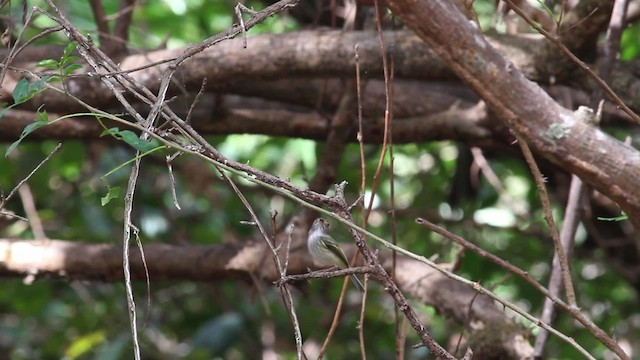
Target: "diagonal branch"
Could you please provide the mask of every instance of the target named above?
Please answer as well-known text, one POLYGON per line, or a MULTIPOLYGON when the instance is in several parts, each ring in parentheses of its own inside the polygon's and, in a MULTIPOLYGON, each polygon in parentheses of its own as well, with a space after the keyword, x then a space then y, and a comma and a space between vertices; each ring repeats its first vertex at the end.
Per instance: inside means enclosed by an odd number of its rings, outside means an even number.
POLYGON ((448 1, 423 1, 394 1, 389 4, 392 11, 436 52, 465 83, 479 94, 496 113, 500 119, 527 142, 535 152, 579 176, 586 182, 618 203, 623 210, 627 211, 636 228, 640 228, 640 190, 635 181, 640 175, 640 153, 630 146, 626 145, 598 129, 577 120, 573 113, 559 105, 537 85, 528 80, 488 43, 475 25, 471 23, 448 1))

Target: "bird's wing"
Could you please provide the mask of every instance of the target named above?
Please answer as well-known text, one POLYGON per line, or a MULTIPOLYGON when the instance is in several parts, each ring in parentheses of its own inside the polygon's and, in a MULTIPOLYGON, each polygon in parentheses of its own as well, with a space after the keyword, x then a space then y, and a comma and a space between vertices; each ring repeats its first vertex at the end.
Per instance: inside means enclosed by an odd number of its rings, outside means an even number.
POLYGON ((333 238, 327 235, 322 235, 321 234, 320 239, 324 245, 325 246, 343 262, 343 267, 349 267, 349 262, 344 253, 333 238))

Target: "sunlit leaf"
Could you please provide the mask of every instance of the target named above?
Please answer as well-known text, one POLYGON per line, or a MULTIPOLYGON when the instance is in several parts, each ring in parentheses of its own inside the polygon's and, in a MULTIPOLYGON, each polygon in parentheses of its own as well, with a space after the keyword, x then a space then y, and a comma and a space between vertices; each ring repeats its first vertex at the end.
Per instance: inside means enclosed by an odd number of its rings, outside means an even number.
POLYGON ((42 67, 52 69, 58 69, 60 66, 58 62, 58 61, 51 59, 40 60, 36 65, 36 67, 42 67))
POLYGON ((97 331, 77 338, 73 341, 67 349, 65 354, 67 359, 75 359, 85 354, 93 349, 98 345, 102 343, 106 340, 106 336, 104 331, 97 331))
POLYGON ((103 197, 101 199, 101 205, 104 206, 106 205, 112 200, 120 197, 121 192, 121 188, 119 187, 109 187, 108 190, 107 194, 103 197))

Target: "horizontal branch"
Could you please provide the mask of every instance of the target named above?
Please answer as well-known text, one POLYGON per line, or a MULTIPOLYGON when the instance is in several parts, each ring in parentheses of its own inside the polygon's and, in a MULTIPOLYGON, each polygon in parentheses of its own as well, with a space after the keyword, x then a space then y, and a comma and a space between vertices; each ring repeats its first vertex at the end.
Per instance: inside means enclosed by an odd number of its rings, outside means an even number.
MULTIPOLYGON (((339 77, 355 77, 355 48, 357 44, 360 64, 365 78, 382 78, 382 66, 376 32, 303 31, 294 33, 276 34, 263 34, 249 38, 249 46, 245 50, 242 46, 242 39, 234 39, 223 42, 198 54, 181 65, 176 74, 171 93, 180 94, 194 92, 199 89, 203 78, 207 79, 207 92, 232 92, 243 95, 251 95, 253 83, 296 77, 316 78, 339 77)), ((488 41, 519 70, 529 79, 542 83, 578 83, 572 73, 540 36, 509 35, 488 36, 488 41)), ((384 32, 384 37, 394 61, 394 75, 399 78, 435 81, 440 80, 451 81, 457 78, 432 50, 414 34, 408 31, 384 32)), ((162 73, 168 65, 167 61, 180 56, 186 49, 161 50, 129 56, 121 60, 120 65, 123 70, 140 69, 130 74, 134 79, 153 91, 157 90, 162 73)), ((66 81, 67 90, 95 107, 106 108, 119 105, 99 78, 78 75, 66 81)), ((43 104, 51 111, 83 111, 79 105, 63 94, 49 91, 35 98, 30 105, 34 109, 43 104)), ((615 87, 632 108, 640 102, 640 96, 627 90, 631 85, 639 82, 632 68, 617 67, 617 77, 627 79, 626 86, 615 87)), ((11 94, 18 80, 23 77, 23 73, 9 71, 0 91, 0 97, 11 100, 11 94)), ((35 70, 31 64, 11 64, 15 67, 35 70)), ((586 82, 582 86, 589 87, 590 83, 586 82)))
MULTIPOLYGON (((279 104, 248 98, 233 96, 222 97, 222 104, 214 116, 206 105, 199 106, 192 115, 191 122, 194 128, 202 135, 224 135, 241 133, 303 138, 322 140, 326 139, 329 129, 329 119, 315 112, 279 104)), ((466 104, 467 108, 453 107, 434 114, 398 119, 394 122, 393 134, 395 143, 408 143, 435 140, 456 140, 480 146, 499 146, 501 135, 496 130, 483 107, 466 104)), ((57 120, 61 114, 48 113, 51 124, 40 128, 28 136, 26 140, 41 139, 85 139, 98 138, 104 129, 94 117, 86 116, 57 120)), ((14 141, 19 137, 25 127, 34 122, 36 115, 33 111, 13 110, 6 113, 2 120, 2 131, 0 131, 0 141, 14 141)), ((384 131, 384 118, 380 117, 364 119, 363 140, 367 143, 377 144, 382 142, 384 131)), ((351 119, 349 141, 355 142, 358 129, 355 119, 351 119)), ((123 128, 122 124, 104 120, 106 127, 116 126, 123 128)), ((505 139, 501 144, 508 144, 509 140, 505 139)))
MULTIPOLYGON (((523 358, 533 349, 525 342, 521 342, 527 330, 515 324, 489 297, 478 294, 468 287, 448 278, 421 262, 398 254, 396 272, 397 286, 423 303, 436 307, 441 313, 465 326, 473 335, 483 331, 491 331, 495 334, 496 329, 505 329, 504 336, 512 338, 502 342, 498 347, 512 358, 523 358), (480 323, 491 327, 485 328, 480 323)), ((117 281, 122 280, 122 252, 119 246, 59 240, 25 241, 0 239, 0 277, 33 277, 37 279, 49 277, 86 280, 117 281)), ((242 279, 249 282, 252 277, 275 283, 279 278, 272 261, 267 255, 266 246, 263 242, 249 242, 244 244, 224 244, 204 246, 193 245, 181 246, 154 244, 144 246, 144 254, 151 281, 163 279, 205 281, 228 279, 242 279)), ((305 246, 294 245, 290 254, 288 273, 293 274, 306 273, 311 264, 305 246)), ((131 275, 135 280, 144 280, 145 273, 138 248, 131 248, 131 275)), ((391 265, 391 257, 381 252, 384 266, 388 269, 391 265)), ((345 247, 350 256, 356 246, 345 247)))

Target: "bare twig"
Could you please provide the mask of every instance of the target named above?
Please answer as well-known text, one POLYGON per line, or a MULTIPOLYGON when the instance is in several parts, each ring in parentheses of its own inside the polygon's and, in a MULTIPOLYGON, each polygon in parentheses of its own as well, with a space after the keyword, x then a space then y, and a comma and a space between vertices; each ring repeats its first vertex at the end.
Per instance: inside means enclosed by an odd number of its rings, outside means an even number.
MULTIPOLYGON (((364 197, 366 190, 366 164, 364 154, 363 134, 362 95, 362 84, 360 74, 360 64, 358 50, 358 44, 354 48, 355 55, 354 59, 356 67, 355 69, 356 73, 356 82, 355 82, 357 97, 357 108, 358 128, 357 139, 359 147, 361 178, 360 191, 361 197, 364 197)), ((366 300, 368 288, 368 279, 366 276, 364 285, 365 291, 363 295, 360 322, 362 324, 364 320, 364 305, 366 300)), ((362 326, 358 326, 361 351, 364 357, 364 331, 362 326)), ((366 228, 366 218, 364 210, 362 213, 362 226, 366 228)))
POLYGON ((554 243, 555 254, 557 254, 559 263, 562 270, 562 276, 568 303, 573 307, 577 307, 575 293, 574 289, 567 257, 561 243, 558 229, 553 216, 551 205, 543 177, 530 149, 522 138, 518 138, 518 143, 522 151, 526 161, 531 171, 535 181, 543 208, 544 213, 544 217, 549 227, 550 234, 554 243))
MULTIPOLYGON (((569 257, 572 249, 578 224, 578 207, 582 197, 584 186, 581 180, 576 176, 572 174, 569 196, 566 207, 560 238, 561 245, 565 254, 569 257)), ((552 267, 548 288, 549 293, 558 296, 563 283, 562 278, 562 271, 557 252, 553 254, 552 267)), ((541 315, 541 321, 548 323, 552 323, 555 311, 554 302, 547 296, 544 304, 543 311, 541 315)), ((536 338, 534 349, 534 357, 538 357, 542 356, 544 346, 548 337, 548 332, 542 328, 536 338)))
POLYGON ((369 277, 366 273, 364 277, 363 287, 364 289, 361 301, 360 315, 358 323, 358 331, 360 350, 362 360, 366 360, 366 353, 364 331, 364 323, 367 300, 369 280, 369 277))
POLYGON ((166 157, 166 161, 168 173, 169 174, 170 186, 173 202, 177 210, 181 210, 177 197, 176 188, 175 178, 174 176, 172 167, 172 163, 175 158, 181 154, 182 153, 178 152, 171 155, 167 155, 166 157))
POLYGON ((242 29, 243 43, 243 47, 247 49, 247 41, 246 30, 243 17, 242 16, 242 11, 244 11, 252 15, 256 15, 258 13, 257 12, 247 7, 243 4, 242 3, 238 3, 234 8, 235 13, 239 21, 241 29, 242 29))
POLYGON ((62 146, 62 143, 59 143, 30 173, 24 178, 10 191, 8 195, 0 200, 0 209, 3 209, 5 205, 13 196, 18 189, 32 177, 35 173, 59 151, 62 146))
POLYGON ((351 267, 343 269, 328 269, 313 271, 307 273, 287 275, 279 278, 275 283, 278 287, 284 284, 298 282, 310 279, 326 279, 340 277, 345 277, 356 274, 367 274, 377 278, 377 273, 375 269, 369 266, 363 266, 361 267, 351 267))
MULTIPOLYGON (((616 56, 619 50, 620 38, 626 14, 627 0, 616 0, 614 4, 604 43, 601 48, 599 59, 599 75, 605 82, 610 80, 611 73, 616 56)), ((586 187, 579 177, 572 175, 568 201, 566 207, 560 239, 566 254, 570 254, 578 224, 578 209, 584 197, 586 187)), ((560 277, 558 258, 554 255, 549 283, 549 293, 558 296, 562 281, 560 277)), ((593 116, 595 117, 594 126, 598 124, 602 115, 602 107, 605 101, 601 99, 603 93, 602 88, 596 87, 591 95, 591 106, 595 107, 598 103, 598 111, 593 116)), ((534 349, 534 357, 538 358, 543 356, 544 349, 549 333, 542 329, 536 337, 534 349)), ((548 323, 552 322, 556 310, 550 298, 545 298, 541 320, 548 323)))
POLYGON ((38 215, 33 196, 33 195, 27 182, 18 188, 18 189, 21 200, 31 228, 36 239, 43 239, 43 240, 47 238, 39 215, 38 215))
MULTIPOLYGON (((325 146, 325 150, 316 170, 316 173, 309 183, 309 187, 314 190, 321 189, 324 191, 326 186, 335 181, 337 174, 337 169, 348 140, 350 123, 354 101, 353 96, 349 88, 346 88, 339 105, 333 118, 331 124, 331 128, 325 146)), ((348 284, 348 280, 345 276, 343 283, 341 293, 336 308, 330 328, 317 357, 321 358, 327 350, 331 339, 337 328, 342 307, 348 284)), ((351 262, 353 266, 356 254, 351 262)))
POLYGON ((385 86, 385 101, 384 124, 384 129, 382 145, 378 162, 373 178, 371 188, 371 193, 368 204, 365 210, 365 226, 368 221, 369 214, 371 210, 379 182, 379 178, 385 156, 387 151, 389 132, 389 124, 392 118, 391 107, 392 102, 391 95, 390 70, 387 57, 387 53, 383 37, 382 24, 382 17, 379 5, 378 0, 374 0, 375 16, 381 55, 383 66, 383 74, 385 86))
MULTIPOLYGON (((131 229, 134 228, 132 220, 132 213, 135 190, 140 168, 141 158, 138 155, 135 160, 130 173, 125 198, 123 216, 123 268, 125 284, 125 288, 132 339, 134 355, 134 360, 141 360, 140 348, 137 330, 136 306, 132 288, 129 253, 131 233, 131 229)), ((137 150, 137 155, 140 154, 137 150)))
MULTIPOLYGON (((331 340, 337 329, 341 312, 344 302, 346 291, 348 284, 348 280, 346 276, 345 277, 342 286, 340 295, 337 302, 335 311, 333 316, 331 325, 324 341, 318 353, 318 359, 322 359, 327 350, 331 340)), ((320 271, 321 274, 324 271, 320 271)))
MULTIPOLYGON (((508 262, 453 233, 422 218, 417 218, 416 222, 424 226, 446 238, 459 244, 464 247, 489 260, 525 280, 541 293, 552 300, 558 306, 567 312, 580 323, 595 337, 617 353, 625 354, 614 339, 613 339, 604 331, 598 327, 578 309, 569 305, 556 296, 552 294, 542 285, 530 276, 529 273, 515 266, 508 262)), ((545 329, 549 330, 546 323, 539 320, 535 324, 545 329)), ((440 269, 435 269, 454 279, 456 276, 448 274, 440 269)), ((629 356, 621 358, 630 360, 629 356)), ((498 302, 503 300, 495 298, 498 302)), ((466 279, 460 281, 465 283, 466 279)), ((488 294, 486 291, 482 293, 488 294)))
MULTIPOLYGON (((243 204, 250 214, 252 219, 271 250, 275 264, 282 278, 286 275, 286 267, 281 266, 281 262, 276 249, 270 240, 269 236, 259 220, 253 209, 245 197, 234 182, 224 173, 222 169, 218 168, 219 172, 225 181, 229 184, 243 204)), ((282 286, 280 288, 283 294, 283 298, 285 299, 285 306, 288 310, 294 329, 294 336, 296 344, 296 359, 303 359, 302 342, 302 337, 299 324, 293 303, 293 298, 288 286, 282 286)))

